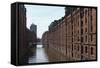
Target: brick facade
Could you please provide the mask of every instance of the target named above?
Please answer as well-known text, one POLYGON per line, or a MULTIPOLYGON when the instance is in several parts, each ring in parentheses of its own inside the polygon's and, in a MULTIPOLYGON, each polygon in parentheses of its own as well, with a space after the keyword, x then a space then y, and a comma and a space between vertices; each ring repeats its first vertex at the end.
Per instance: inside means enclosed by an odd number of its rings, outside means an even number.
POLYGON ((66 7, 65 10, 65 16, 58 20, 56 20, 50 24, 48 32, 48 42, 49 48, 53 49, 65 56, 66 56, 67 59, 71 61, 72 60, 95 60, 96 58, 96 9, 94 8, 87 8, 71 7, 66 7))
POLYGON ((44 46, 45 47, 49 47, 48 42, 48 31, 46 31, 42 36, 42 43, 44 46))
POLYGON ((18 23, 18 32, 19 30, 18 35, 18 63, 21 64, 28 63, 28 54, 30 49, 29 48, 29 43, 31 42, 32 43, 36 42, 37 39, 36 34, 36 33, 30 30, 26 27, 26 19, 27 21, 26 13, 26 9, 24 5, 22 3, 21 6, 20 4, 18 8, 19 10, 18 14, 19 12, 18 17, 19 15, 18 20, 19 18, 18 23))

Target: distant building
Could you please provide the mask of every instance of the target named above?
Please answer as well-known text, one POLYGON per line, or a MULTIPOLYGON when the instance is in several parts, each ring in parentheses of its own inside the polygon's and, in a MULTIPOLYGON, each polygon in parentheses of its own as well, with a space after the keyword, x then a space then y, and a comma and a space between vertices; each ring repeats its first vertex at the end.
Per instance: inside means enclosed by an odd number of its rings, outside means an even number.
POLYGON ((33 24, 30 26, 30 29, 26 28, 27 36, 27 40, 28 46, 35 47, 37 43, 37 26, 33 24))
POLYGON ((43 47, 49 47, 48 43, 49 45, 48 38, 48 31, 44 32, 44 34, 42 36, 42 43, 43 47))
POLYGON ((37 38, 37 45, 42 45, 42 40, 39 38, 37 38))
POLYGON ((35 33, 31 31, 29 31, 31 30, 27 28, 26 30, 27 34, 26 39, 27 37, 27 45, 30 47, 35 47, 36 46, 37 38, 35 33))
POLYGON ((37 33, 37 26, 35 24, 31 24, 30 28, 30 32, 31 31, 35 33, 37 33))

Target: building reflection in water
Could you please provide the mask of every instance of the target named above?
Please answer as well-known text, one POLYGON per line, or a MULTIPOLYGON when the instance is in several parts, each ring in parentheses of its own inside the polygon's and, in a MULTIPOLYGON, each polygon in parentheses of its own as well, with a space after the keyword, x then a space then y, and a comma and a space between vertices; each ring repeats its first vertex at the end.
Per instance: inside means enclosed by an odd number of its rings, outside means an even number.
POLYGON ((29 64, 34 63, 42 63, 51 62, 55 62, 66 61, 67 60, 65 56, 62 55, 54 50, 43 47, 43 45, 37 45, 36 49, 32 48, 31 49, 32 52, 30 56, 29 57, 28 62, 29 64), (35 50, 36 50, 36 51, 35 52, 35 50))

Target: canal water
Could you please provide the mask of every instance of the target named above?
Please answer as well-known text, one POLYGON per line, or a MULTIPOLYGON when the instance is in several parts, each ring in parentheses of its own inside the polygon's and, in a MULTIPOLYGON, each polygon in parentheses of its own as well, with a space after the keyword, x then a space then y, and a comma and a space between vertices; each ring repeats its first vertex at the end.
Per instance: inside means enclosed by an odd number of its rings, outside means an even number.
POLYGON ((42 63, 51 62, 55 62, 66 61, 66 57, 64 56, 52 49, 47 49, 42 46, 44 45, 37 45, 36 49, 32 48, 33 53, 32 51, 30 58, 29 56, 28 62, 29 64, 34 63, 42 63))
POLYGON ((27 62, 32 63, 39 63, 48 62, 48 57, 46 53, 44 47, 43 49, 43 45, 37 45, 36 50, 36 54, 34 56, 34 49, 33 51, 33 55, 29 57, 29 61, 27 62))

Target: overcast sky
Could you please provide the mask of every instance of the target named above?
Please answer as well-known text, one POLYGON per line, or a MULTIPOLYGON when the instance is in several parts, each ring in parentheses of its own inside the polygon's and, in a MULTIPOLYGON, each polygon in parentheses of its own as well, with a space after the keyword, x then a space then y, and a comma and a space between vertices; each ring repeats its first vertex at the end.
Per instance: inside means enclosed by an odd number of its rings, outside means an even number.
POLYGON ((27 13, 26 11, 27 17, 27 25, 26 25, 29 29, 30 27, 30 26, 32 23, 36 25, 37 25, 37 37, 42 38, 42 34, 46 31, 48 30, 48 26, 51 25, 49 24, 55 20, 57 20, 64 16, 65 14, 64 8, 66 7, 61 7, 51 6, 47 6, 33 5, 25 5, 26 9, 27 13))

